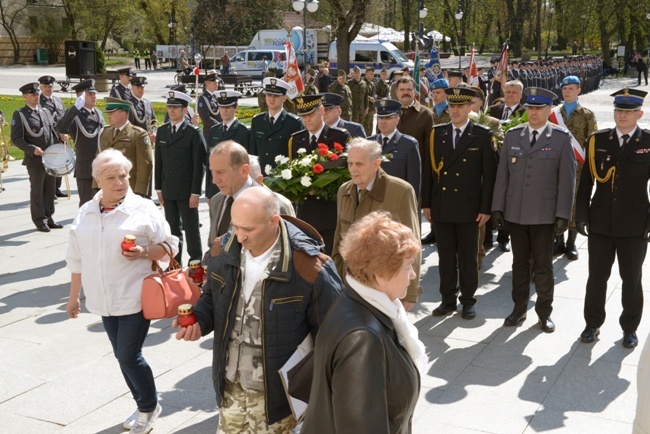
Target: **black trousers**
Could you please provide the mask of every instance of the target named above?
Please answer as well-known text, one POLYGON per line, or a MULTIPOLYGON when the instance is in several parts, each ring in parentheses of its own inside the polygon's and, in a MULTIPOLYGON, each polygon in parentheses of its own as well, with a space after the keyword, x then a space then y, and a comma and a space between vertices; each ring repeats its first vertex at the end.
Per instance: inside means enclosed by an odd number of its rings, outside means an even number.
POLYGON ((92 187, 93 179, 91 178, 85 179, 87 178, 76 178, 78 192, 80 201, 79 202, 79 207, 80 207, 87 202, 91 200, 94 196, 96 192, 92 187))
POLYGON ((30 184, 30 210, 32 220, 36 227, 43 225, 52 220, 55 209, 54 207, 56 178, 47 174, 43 166, 27 166, 30 184))
POLYGON ((588 238, 589 266, 589 276, 587 281, 584 311, 584 315, 587 326, 598 328, 604 323, 606 315, 605 309, 607 286, 615 256, 618 258, 619 272, 622 282, 622 301, 623 311, 619 319, 619 323, 624 331, 636 331, 641 320, 643 307, 642 267, 647 251, 647 244, 641 236, 616 238, 596 233, 590 232, 588 238))
POLYGON ((164 199, 164 209, 166 219, 170 226, 172 234, 179 238, 179 251, 175 258, 182 265, 183 235, 184 229, 187 240, 187 250, 191 260, 202 260, 202 251, 199 224, 198 208, 189 208, 189 198, 185 200, 174 200, 164 199))
POLYGON ((636 85, 640 85, 641 84, 641 80, 642 72, 645 80, 645 84, 648 85, 648 69, 647 67, 643 69, 638 69, 638 84, 636 85))
POLYGON ((461 304, 470 306, 476 303, 475 293, 478 286, 478 265, 477 261, 478 247, 477 241, 478 237, 478 226, 476 222, 464 223, 446 223, 433 221, 433 229, 435 234, 439 259, 440 291, 443 304, 456 304, 458 292, 460 291, 459 299, 461 304))
POLYGON ((537 301, 535 307, 535 311, 540 318, 549 317, 552 311, 552 306, 554 290, 553 267, 552 261, 554 234, 554 224, 524 225, 507 222, 511 238, 511 245, 513 256, 513 279, 512 298, 515 306, 513 311, 520 313, 526 312, 530 294, 531 258, 534 265, 534 279, 537 295, 537 301))

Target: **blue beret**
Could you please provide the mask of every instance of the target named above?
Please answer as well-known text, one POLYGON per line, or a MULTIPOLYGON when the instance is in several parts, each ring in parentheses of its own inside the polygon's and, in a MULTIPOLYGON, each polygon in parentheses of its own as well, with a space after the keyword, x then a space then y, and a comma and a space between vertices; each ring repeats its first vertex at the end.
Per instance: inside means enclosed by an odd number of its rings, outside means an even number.
POLYGON ((442 78, 434 81, 433 81, 432 85, 432 89, 445 89, 449 87, 449 83, 447 79, 442 78))
POLYGON ((580 79, 576 76, 572 75, 564 78, 561 83, 561 87, 563 87, 566 85, 575 84, 579 86, 580 86, 580 79))

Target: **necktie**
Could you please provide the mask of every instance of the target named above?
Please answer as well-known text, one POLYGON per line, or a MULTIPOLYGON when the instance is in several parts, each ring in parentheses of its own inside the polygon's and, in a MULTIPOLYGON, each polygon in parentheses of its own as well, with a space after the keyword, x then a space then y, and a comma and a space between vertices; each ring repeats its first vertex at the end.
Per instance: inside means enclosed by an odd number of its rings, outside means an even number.
POLYGON ((509 107, 506 107, 503 114, 502 120, 506 120, 509 119, 510 115, 510 111, 511 111, 509 107))
POLYGON ((455 131, 456 131, 456 135, 454 141, 454 151, 457 146, 460 139, 462 133, 460 129, 458 128, 456 128, 455 131))
POLYGON ((217 236, 219 237, 224 235, 228 230, 230 226, 231 220, 231 209, 234 199, 232 196, 228 196, 222 216, 217 229, 217 236))
POLYGON ((224 124, 223 128, 223 132, 226 133, 228 129, 228 126, 224 124))
POLYGON ((172 136, 176 134, 177 129, 176 125, 173 125, 172 130, 172 136))
POLYGON ((315 135, 311 135, 311 137, 310 146, 312 150, 316 149, 318 147, 317 143, 317 139, 315 135))
POLYGON ((535 129, 532 133, 533 137, 530 143, 530 146, 533 147, 535 145, 537 138, 538 131, 536 130, 535 129))
POLYGON ((360 189, 359 192, 359 204, 363 200, 366 195, 368 190, 366 189, 360 189))
POLYGON ((389 138, 384 136, 383 139, 383 148, 386 148, 389 140, 389 138))
POLYGON ((271 128, 274 124, 274 117, 270 117, 270 122, 271 128))
POLYGON ((113 139, 114 139, 119 131, 118 129, 114 129, 113 132, 113 139))
POLYGON ((621 150, 622 148, 623 150, 628 143, 630 136, 627 134, 625 134, 621 136, 621 139, 623 139, 623 142, 621 146, 621 150))

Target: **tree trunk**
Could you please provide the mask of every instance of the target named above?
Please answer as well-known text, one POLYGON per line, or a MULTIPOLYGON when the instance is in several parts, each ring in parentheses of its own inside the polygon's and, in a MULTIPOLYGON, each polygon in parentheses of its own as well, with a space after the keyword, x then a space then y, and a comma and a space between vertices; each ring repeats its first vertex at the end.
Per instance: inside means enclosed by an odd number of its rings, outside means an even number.
POLYGON ((541 0, 537 0, 536 10, 537 14, 536 20, 535 39, 535 44, 537 49, 538 57, 542 57, 541 31, 541 0))
POLYGON ((342 69, 347 72, 349 71, 350 42, 348 33, 346 27, 342 27, 336 30, 337 63, 337 69, 342 69))

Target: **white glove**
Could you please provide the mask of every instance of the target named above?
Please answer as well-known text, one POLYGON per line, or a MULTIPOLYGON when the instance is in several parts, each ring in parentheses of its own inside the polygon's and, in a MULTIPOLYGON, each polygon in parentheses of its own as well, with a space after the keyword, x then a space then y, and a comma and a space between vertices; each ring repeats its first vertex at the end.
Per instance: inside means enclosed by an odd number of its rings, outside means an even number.
POLYGON ((85 90, 76 100, 74 105, 79 111, 85 104, 85 90))

